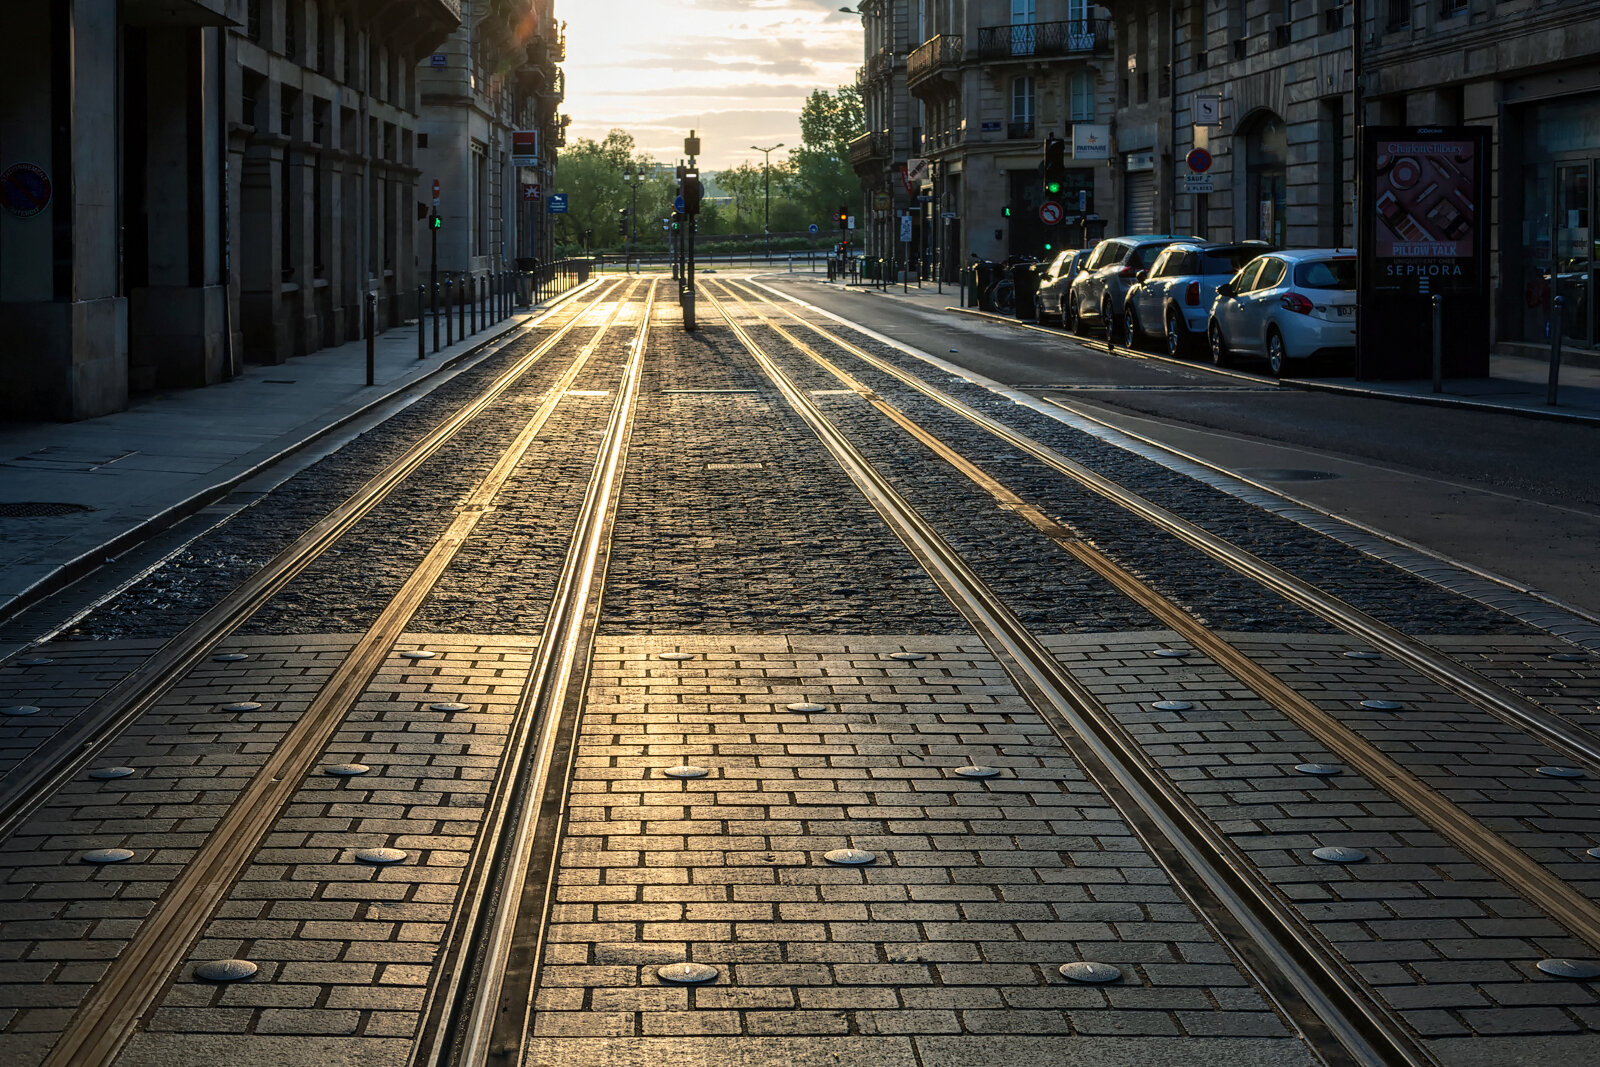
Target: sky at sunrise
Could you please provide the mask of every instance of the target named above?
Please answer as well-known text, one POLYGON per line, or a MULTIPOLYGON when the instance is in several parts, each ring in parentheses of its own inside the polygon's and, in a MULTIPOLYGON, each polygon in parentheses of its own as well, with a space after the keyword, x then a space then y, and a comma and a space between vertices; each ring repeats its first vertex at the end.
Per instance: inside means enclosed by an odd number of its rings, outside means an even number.
POLYGON ((763 159, 748 146, 786 145, 771 155, 775 163, 799 142, 798 112, 811 91, 854 84, 854 73, 864 60, 860 16, 839 12, 847 0, 563 0, 556 15, 567 22, 566 96, 562 109, 572 117, 567 139, 602 139, 612 127, 632 133, 639 150, 669 164, 681 156, 683 138, 694 128, 702 140, 701 166, 711 171, 763 159))

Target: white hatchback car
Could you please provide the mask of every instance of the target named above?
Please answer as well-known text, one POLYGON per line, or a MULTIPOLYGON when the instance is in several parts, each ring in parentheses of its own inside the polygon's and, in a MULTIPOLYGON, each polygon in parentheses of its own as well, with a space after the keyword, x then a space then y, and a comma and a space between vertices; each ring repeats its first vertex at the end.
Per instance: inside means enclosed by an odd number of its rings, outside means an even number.
POLYGON ((1208 335, 1213 362, 1226 366, 1235 355, 1265 356, 1273 375, 1282 376, 1291 360, 1301 361, 1320 356, 1354 356, 1356 319, 1356 252, 1352 249, 1319 249, 1275 252, 1252 259, 1230 280, 1218 287, 1209 318, 1208 335))

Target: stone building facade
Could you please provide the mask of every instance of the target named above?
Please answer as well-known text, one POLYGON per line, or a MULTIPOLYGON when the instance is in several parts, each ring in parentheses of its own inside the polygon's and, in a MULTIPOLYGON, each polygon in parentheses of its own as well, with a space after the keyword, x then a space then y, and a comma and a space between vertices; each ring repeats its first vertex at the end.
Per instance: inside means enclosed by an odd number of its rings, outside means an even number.
MULTIPOLYGON (((139 390, 209 385, 236 376, 246 362, 273 364, 363 336, 366 294, 375 293, 378 330, 414 316, 430 179, 424 137, 474 144, 469 116, 428 100, 441 55, 449 73, 454 41, 478 41, 475 68, 455 63, 501 124, 548 131, 540 164, 546 187, 559 139, 559 34, 549 0, 56 0, 7 10, 13 56, 0 71, 0 417, 76 419, 122 409, 139 390)), ((483 227, 516 236, 516 189, 507 182, 483 227)), ((508 257, 484 255, 455 268, 500 269, 508 257)))
MULTIPOLYGON (((565 142, 566 119, 557 110, 564 95, 564 35, 554 17, 553 0, 460 0, 461 24, 423 62, 417 71, 421 104, 416 162, 425 199, 430 198, 433 180, 440 184, 438 266, 441 276, 507 270, 520 258, 549 259, 551 246, 544 196, 551 187, 556 152, 565 142), (513 132, 531 133, 532 155, 514 156, 513 132), (518 166, 517 158, 534 161, 518 166)), ((423 274, 429 273, 433 259, 431 244, 418 244, 423 274)), ((417 232, 419 242, 431 241, 425 220, 417 232)))

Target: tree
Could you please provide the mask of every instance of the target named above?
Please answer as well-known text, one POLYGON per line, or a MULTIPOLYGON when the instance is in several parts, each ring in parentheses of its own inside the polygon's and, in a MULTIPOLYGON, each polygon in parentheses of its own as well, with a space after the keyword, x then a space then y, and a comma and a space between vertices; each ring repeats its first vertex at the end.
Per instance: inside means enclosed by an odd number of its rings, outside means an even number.
POLYGON ((601 142, 581 138, 563 150, 558 173, 558 191, 568 194, 568 215, 550 217, 557 220, 556 241, 570 249, 578 248, 583 231, 591 230, 595 248, 622 248, 618 225, 624 210, 634 207, 635 196, 623 174, 625 167, 646 173, 637 194, 637 217, 634 221, 640 247, 653 248, 665 242, 658 219, 670 214, 674 181, 671 171, 659 171, 654 160, 635 151, 635 139, 623 129, 612 129, 601 142))
POLYGON ((864 113, 859 93, 852 86, 841 86, 836 91, 814 90, 802 108, 799 116, 802 144, 789 155, 793 171, 793 199, 804 207, 813 221, 824 224, 840 204, 855 206, 860 200, 860 183, 849 163, 849 143, 864 132, 864 113))

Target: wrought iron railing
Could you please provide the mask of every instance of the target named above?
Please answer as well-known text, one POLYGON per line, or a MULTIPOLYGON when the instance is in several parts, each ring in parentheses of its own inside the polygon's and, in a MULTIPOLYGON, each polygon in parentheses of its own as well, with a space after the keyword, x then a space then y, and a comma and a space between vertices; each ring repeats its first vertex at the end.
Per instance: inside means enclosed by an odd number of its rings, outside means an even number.
POLYGON ((1026 58, 1098 53, 1108 49, 1111 42, 1111 20, 1096 19, 1002 25, 979 28, 976 56, 985 59, 1026 58))
POLYGON ((943 69, 953 68, 961 62, 963 51, 963 34, 940 34, 931 38, 912 51, 907 61, 907 86, 914 85, 943 69))
POLYGON ((860 165, 875 159, 887 159, 889 155, 890 138, 887 131, 864 133, 851 140, 848 145, 849 162, 853 165, 860 165))
POLYGON ((895 54, 885 48, 868 57, 864 68, 868 81, 890 76, 894 67, 895 54))

